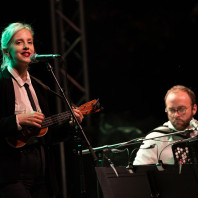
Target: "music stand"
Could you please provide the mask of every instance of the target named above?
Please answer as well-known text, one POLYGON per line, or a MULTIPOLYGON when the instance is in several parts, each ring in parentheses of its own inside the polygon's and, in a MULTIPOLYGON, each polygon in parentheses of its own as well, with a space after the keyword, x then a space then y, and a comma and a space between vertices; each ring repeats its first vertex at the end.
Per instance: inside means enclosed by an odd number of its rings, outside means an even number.
POLYGON ((104 167, 97 167, 95 168, 97 175, 103 194, 104 198, 126 198, 131 197, 146 198, 150 197, 151 192, 149 182, 146 175, 145 174, 141 174, 137 176, 133 174, 129 173, 129 172, 126 168, 122 167, 116 167, 116 169, 119 175, 119 177, 116 176, 114 171, 110 168, 104 167), (141 186, 143 186, 144 190, 140 187, 141 186), (138 186, 139 183, 140 186, 138 186))
POLYGON ((182 198, 191 197, 195 197, 198 191, 198 167, 197 163, 192 165, 183 165, 182 170, 180 175, 179 171, 179 167, 174 165, 166 165, 165 170, 160 172, 155 165, 145 166, 135 166, 134 168, 135 172, 130 174, 129 170, 124 167, 116 167, 119 177, 117 177, 112 169, 108 167, 97 167, 95 168, 97 175, 103 194, 104 198, 137 198, 147 198, 151 197, 170 198, 174 198, 178 197, 182 198))

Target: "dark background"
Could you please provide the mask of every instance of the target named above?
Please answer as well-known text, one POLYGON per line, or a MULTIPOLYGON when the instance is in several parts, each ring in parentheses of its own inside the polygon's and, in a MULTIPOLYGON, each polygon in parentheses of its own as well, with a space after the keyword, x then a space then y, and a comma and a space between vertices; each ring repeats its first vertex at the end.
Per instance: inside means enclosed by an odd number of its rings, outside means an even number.
MULTIPOLYGON (((155 3, 151 1, 124 1, 102 0, 85 0, 85 16, 88 64, 90 91, 91 98, 100 98, 100 102, 104 109, 101 113, 96 114, 92 116, 92 124, 90 128, 85 128, 89 139, 94 147, 126 141, 140 136, 144 136, 148 131, 161 124, 167 120, 164 110, 164 96, 167 90, 174 85, 179 84, 185 85, 193 89, 196 94, 198 94, 197 76, 198 55, 198 1, 192 0, 184 3, 177 1, 162 1, 155 3)), ((35 45, 38 53, 43 54, 52 53, 52 43, 50 9, 49 0, 35 1, 23 3, 13 1, 12 3, 8 2, 1 3, 0 22, 0 31, 10 23, 19 21, 32 24, 35 31, 35 45)), ((34 74, 53 87, 53 82, 46 78, 45 69, 41 67, 32 68, 34 74)), ((85 171, 90 177, 90 167, 92 164, 90 159, 86 160, 85 171)), ((88 191, 92 191, 91 183, 88 178, 88 191)), ((112 157, 118 165, 123 164, 112 157)), ((67 6, 65 11, 69 11, 69 6, 67 6)), ((68 68, 74 65, 67 65, 68 68)))

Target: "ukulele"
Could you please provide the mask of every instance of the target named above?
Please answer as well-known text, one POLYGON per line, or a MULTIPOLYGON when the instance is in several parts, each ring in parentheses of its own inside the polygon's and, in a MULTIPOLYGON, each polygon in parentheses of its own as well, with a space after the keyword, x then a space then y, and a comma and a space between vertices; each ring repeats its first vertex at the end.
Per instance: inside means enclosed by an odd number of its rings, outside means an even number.
MULTIPOLYGON (((48 127, 54 125, 59 124, 70 119, 71 117, 71 113, 70 111, 66 111, 46 118, 43 120, 41 128, 32 127, 28 127, 24 126, 21 131, 19 131, 17 136, 7 137, 6 139, 9 145, 15 148, 19 148, 22 147, 27 144, 28 141, 32 141, 30 139, 33 137, 40 137, 44 136, 47 132, 48 131, 48 127)), ((83 115, 87 115, 96 112, 98 112, 103 109, 102 108, 99 103, 99 99, 95 99, 93 100, 88 102, 78 107, 78 109, 83 115)))

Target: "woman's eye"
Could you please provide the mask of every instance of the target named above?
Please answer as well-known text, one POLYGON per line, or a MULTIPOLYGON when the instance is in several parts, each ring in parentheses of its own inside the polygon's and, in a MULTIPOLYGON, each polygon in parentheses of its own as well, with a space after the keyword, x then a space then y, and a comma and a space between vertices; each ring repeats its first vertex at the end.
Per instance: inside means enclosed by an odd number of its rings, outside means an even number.
POLYGON ((17 40, 16 45, 18 45, 22 42, 20 41, 18 41, 17 40))

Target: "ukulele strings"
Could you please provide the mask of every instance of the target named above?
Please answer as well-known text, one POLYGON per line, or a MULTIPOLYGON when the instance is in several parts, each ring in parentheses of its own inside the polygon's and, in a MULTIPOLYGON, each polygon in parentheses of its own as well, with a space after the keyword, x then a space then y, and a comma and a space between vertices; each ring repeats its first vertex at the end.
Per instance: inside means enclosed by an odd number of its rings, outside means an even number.
MULTIPOLYGON (((45 119, 42 124, 42 128, 45 128, 51 125, 56 124, 63 121, 68 120, 71 115, 72 114, 68 111, 66 112, 64 112, 54 115, 51 116, 46 118, 45 119)), ((82 112, 81 113, 85 115, 88 114, 89 111, 87 110, 87 106, 84 106, 82 109, 82 107, 78 109, 82 112)))
POLYGON ((43 121, 42 128, 46 128, 48 126, 61 122, 68 119, 71 115, 71 113, 69 112, 63 112, 56 115, 54 115, 52 116, 47 118, 43 121))

